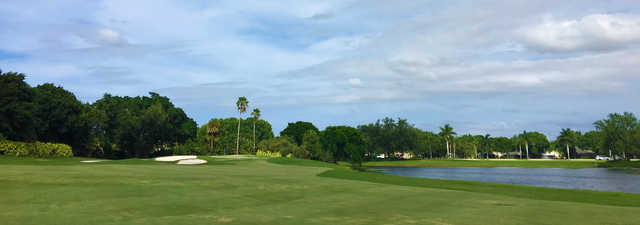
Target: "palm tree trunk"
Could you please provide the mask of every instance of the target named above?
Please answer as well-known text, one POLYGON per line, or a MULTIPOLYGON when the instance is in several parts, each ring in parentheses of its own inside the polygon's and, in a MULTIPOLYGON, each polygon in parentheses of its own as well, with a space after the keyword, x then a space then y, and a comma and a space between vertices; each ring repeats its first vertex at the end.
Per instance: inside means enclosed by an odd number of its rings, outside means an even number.
POLYGON ((528 161, 529 158, 529 149, 528 144, 524 146, 526 146, 526 155, 528 161))
POLYGON ((521 145, 518 145, 520 156, 521 161, 522 159, 522 152, 521 145))
POLYGON ((446 139, 446 149, 447 153, 446 154, 447 158, 450 158, 450 151, 448 139, 446 139))
POLYGON ((478 146, 474 145, 474 150, 475 154, 473 158, 476 159, 477 157, 477 147, 478 146))
POLYGON ((570 155, 569 146, 570 145, 566 144, 567 155, 567 159, 570 160, 570 155))
POLYGON ((456 145, 455 141, 452 143, 453 147, 453 159, 457 158, 456 157, 456 145))
POLYGON ((238 155, 239 151, 239 145, 240 129, 240 125, 241 117, 239 116, 238 124, 237 135, 237 142, 236 151, 236 155, 238 155))
POLYGON ((255 128, 256 128, 255 124, 255 120, 254 119, 253 126, 253 148, 254 152, 256 149, 256 141, 255 128))

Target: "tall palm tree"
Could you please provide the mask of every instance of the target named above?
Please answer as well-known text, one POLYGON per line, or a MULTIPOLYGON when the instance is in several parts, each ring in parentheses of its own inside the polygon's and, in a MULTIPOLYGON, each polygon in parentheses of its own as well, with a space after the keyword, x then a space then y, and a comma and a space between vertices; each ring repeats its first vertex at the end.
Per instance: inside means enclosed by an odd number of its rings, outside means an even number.
POLYGON ((255 132, 256 128, 256 121, 260 119, 261 114, 260 110, 257 108, 255 108, 251 114, 254 120, 253 123, 253 149, 255 152, 256 148, 256 136, 255 132))
POLYGON ((566 146, 567 155, 567 159, 570 160, 570 145, 575 145, 576 139, 575 141, 575 136, 574 131, 568 128, 566 128, 561 130, 560 136, 558 136, 557 141, 558 139, 558 144, 562 146, 566 146))
POLYGON ((237 108, 239 112, 238 125, 237 136, 237 140, 236 155, 240 154, 239 153, 239 148, 240 130, 240 125, 242 118, 242 112, 243 114, 246 110, 248 106, 248 102, 249 103, 246 97, 239 97, 236 103, 237 108))
POLYGON ((441 136, 445 139, 447 152, 447 157, 451 157, 451 153, 450 140, 452 140, 453 136, 457 134, 453 131, 453 129, 449 124, 445 124, 445 126, 444 127, 440 127, 441 132, 438 134, 441 136))
POLYGON ((512 138, 513 143, 516 145, 517 145, 519 153, 520 159, 522 159, 522 150, 521 146, 522 140, 519 136, 514 135, 512 138))

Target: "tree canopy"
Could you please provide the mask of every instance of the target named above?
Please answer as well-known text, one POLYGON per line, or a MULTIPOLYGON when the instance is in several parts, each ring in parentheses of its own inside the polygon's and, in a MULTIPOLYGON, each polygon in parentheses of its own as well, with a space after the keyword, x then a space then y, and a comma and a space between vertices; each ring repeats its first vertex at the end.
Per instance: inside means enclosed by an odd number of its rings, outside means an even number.
POLYGON ((302 143, 303 136, 308 130, 312 130, 316 132, 319 132, 318 128, 311 123, 302 121, 298 121, 294 123, 288 123, 287 127, 282 131, 280 132, 280 136, 287 136, 292 138, 296 144, 301 145, 302 143))

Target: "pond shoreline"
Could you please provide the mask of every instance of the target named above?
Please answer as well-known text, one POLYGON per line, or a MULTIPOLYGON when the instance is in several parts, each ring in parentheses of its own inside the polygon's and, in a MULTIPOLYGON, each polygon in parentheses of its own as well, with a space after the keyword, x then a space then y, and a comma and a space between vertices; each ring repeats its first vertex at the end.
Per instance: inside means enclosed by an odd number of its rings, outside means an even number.
POLYGON ((533 168, 565 168, 570 169, 593 168, 640 168, 640 161, 602 161, 578 159, 576 160, 543 160, 539 159, 523 160, 498 160, 494 159, 488 160, 444 160, 436 159, 434 160, 408 160, 386 161, 372 161, 363 163, 363 166, 368 167, 443 167, 510 167, 533 168))
POLYGON ((557 188, 573 190, 586 190, 629 193, 640 194, 640 181, 637 176, 640 170, 633 168, 583 168, 579 169, 557 168, 533 168, 511 167, 368 167, 369 171, 380 173, 406 177, 429 179, 451 180, 481 182, 532 186, 552 188, 557 188))

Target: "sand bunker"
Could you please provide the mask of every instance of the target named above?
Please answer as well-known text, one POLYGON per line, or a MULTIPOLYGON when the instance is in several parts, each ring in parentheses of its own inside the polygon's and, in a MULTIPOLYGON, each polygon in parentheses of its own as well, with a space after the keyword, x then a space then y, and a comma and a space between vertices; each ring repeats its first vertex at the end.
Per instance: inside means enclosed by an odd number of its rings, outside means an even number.
POLYGON ((106 161, 104 160, 85 160, 80 162, 85 163, 94 163, 106 161))
POLYGON ((198 157, 194 155, 184 155, 182 156, 171 156, 159 157, 155 158, 155 161, 170 162, 184 160, 195 159, 198 157))
POLYGON ((194 165, 207 163, 207 161, 206 160, 198 159, 186 159, 184 160, 179 160, 177 164, 180 165, 194 165))

